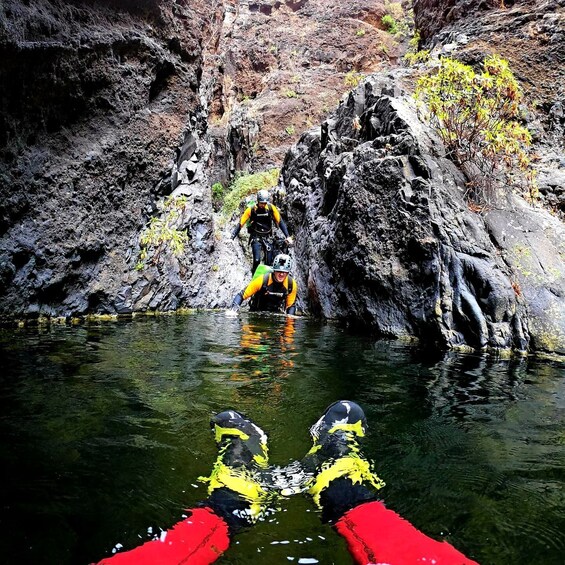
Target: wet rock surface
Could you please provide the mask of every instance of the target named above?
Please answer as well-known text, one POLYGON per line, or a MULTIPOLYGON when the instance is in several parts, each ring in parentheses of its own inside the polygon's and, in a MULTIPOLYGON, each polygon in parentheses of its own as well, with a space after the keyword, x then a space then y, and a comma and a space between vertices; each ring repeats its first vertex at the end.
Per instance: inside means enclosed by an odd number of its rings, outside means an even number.
MULTIPOLYGON (((206 2, 192 2, 189 15, 175 4, 155 2, 49 2, 39 0, 33 3, 7 1, 2 4, 0 48, 2 91, 0 154, 1 158, 0 239, 0 314, 5 316, 78 315, 90 312, 114 313, 122 309, 119 294, 137 261, 139 232, 155 208, 156 201, 171 192, 171 174, 175 148, 181 144, 198 104, 198 83, 203 37, 209 28, 210 10, 206 2), (180 24, 187 15, 200 24, 189 28, 180 24)), ((177 302, 163 295, 160 306, 166 309, 177 302)))
POLYGON ((214 182, 228 183, 235 171, 277 165, 307 123, 317 123, 347 89, 343 79, 349 70, 369 72, 390 58, 380 47, 388 43, 391 56, 396 51, 393 39, 381 29, 382 4, 358 0, 345 7, 328 0, 301 2, 182 2, 161 0, 129 1, 5 1, 0 12, 1 95, 0 120, 0 315, 4 317, 75 316, 91 312, 115 314, 142 310, 224 306, 249 277, 245 245, 232 244, 222 231, 225 220, 214 219, 210 188, 214 182), (190 242, 181 260, 163 252, 159 263, 137 271, 140 250, 139 238, 151 217, 160 217, 157 206, 170 194, 183 195, 188 205, 176 227, 187 232, 190 242))
POLYGON ((441 143, 418 119, 414 103, 405 87, 410 81, 409 71, 398 71, 388 75, 374 76, 356 89, 323 126, 306 133, 286 157, 283 174, 288 193, 285 211, 297 234, 298 279, 307 292, 307 302, 314 313, 368 328, 385 337, 417 336, 424 341, 451 347, 461 346, 543 350, 565 352, 565 269, 563 264, 565 231, 561 222, 546 211, 528 206, 520 197, 508 196, 501 209, 492 210, 484 216, 471 211, 464 199, 465 179, 444 154, 441 143))

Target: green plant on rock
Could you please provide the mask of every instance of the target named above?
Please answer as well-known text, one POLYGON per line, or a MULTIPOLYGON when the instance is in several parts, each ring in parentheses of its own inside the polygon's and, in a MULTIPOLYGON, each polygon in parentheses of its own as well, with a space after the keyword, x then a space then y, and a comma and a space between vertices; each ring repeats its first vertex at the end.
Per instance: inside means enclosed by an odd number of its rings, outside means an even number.
POLYGON ((224 187, 222 183, 221 182, 217 182, 212 185, 212 197, 217 200, 221 200, 224 196, 224 187))
POLYGON ((285 132, 290 136, 294 135, 296 130, 295 129, 294 125, 290 125, 285 128, 285 132))
POLYGON ((184 253, 185 247, 190 240, 185 230, 177 229, 182 220, 187 206, 187 201, 185 196, 175 197, 169 196, 162 205, 161 215, 151 218, 147 226, 140 235, 140 252, 136 270, 142 270, 146 265, 148 261, 156 266, 162 253, 168 251, 176 257, 180 257, 184 253))
POLYGON ((212 205, 215 212, 219 211, 223 203, 225 195, 225 190, 224 186, 221 182, 217 182, 212 185, 211 189, 212 201, 212 205))
POLYGON ((348 72, 347 72, 344 78, 344 84, 346 87, 353 88, 357 87, 361 81, 365 79, 365 75, 354 69, 348 72))
POLYGON ((381 19, 381 22, 385 30, 391 34, 397 36, 405 36, 410 34, 410 30, 414 28, 413 14, 412 10, 405 10, 401 2, 391 2, 385 0, 384 5, 384 9, 385 13, 381 19))
POLYGON ((230 185, 229 190, 225 197, 221 213, 226 218, 230 218, 237 209, 242 199, 254 194, 262 189, 269 190, 277 185, 280 173, 280 168, 274 168, 269 170, 251 174, 240 173, 236 175, 232 184, 230 185))
POLYGON ((430 50, 421 50, 419 51, 407 51, 403 58, 403 59, 407 66, 412 66, 416 65, 420 63, 427 63, 430 59, 430 50))
POLYGON ((398 34, 398 27, 397 22, 392 15, 386 14, 380 19, 386 31, 393 35, 398 34))
POLYGON ((418 80, 415 96, 427 105, 426 117, 442 138, 450 157, 468 177, 467 198, 480 207, 487 207, 494 201, 498 189, 505 185, 511 187, 526 183, 529 198, 536 198, 535 174, 526 151, 531 142, 531 133, 518 122, 522 92, 506 61, 494 54, 484 59, 482 72, 475 72, 472 67, 450 58, 442 58, 437 66, 418 80))
POLYGON ((408 50, 412 52, 418 52, 421 39, 421 35, 419 30, 415 29, 413 34, 408 43, 408 50))
POLYGON ((430 50, 419 50, 420 38, 421 40, 420 33, 417 29, 408 43, 408 49, 403 59, 407 66, 412 66, 421 63, 425 63, 429 61, 430 57, 430 50))

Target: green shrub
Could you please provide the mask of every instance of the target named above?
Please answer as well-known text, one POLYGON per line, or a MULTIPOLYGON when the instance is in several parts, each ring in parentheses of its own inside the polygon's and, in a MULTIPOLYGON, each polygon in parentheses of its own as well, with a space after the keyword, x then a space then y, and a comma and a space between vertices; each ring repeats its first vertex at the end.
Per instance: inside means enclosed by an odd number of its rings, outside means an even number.
POLYGON ((427 118, 440 135, 447 149, 449 157, 461 168, 468 178, 467 197, 483 208, 492 203, 498 188, 505 184, 513 186, 525 181, 531 198, 537 197, 534 175, 526 150, 532 140, 528 130, 515 120, 519 118, 522 92, 506 61, 494 54, 483 61, 483 72, 476 73, 470 66, 448 58, 441 59, 438 66, 418 79, 416 96, 427 104, 428 111, 427 118), (522 174, 517 177, 513 174, 516 169, 522 174))
POLYGON ((211 189, 212 201, 212 205, 214 212, 218 212, 221 209, 225 195, 225 190, 224 186, 221 182, 217 182, 212 185, 211 189))
POLYGON ((346 87, 353 88, 357 87, 363 79, 364 81, 365 75, 356 70, 352 70, 345 74, 344 80, 344 84, 346 87))
POLYGON ((403 58, 403 60, 407 66, 411 66, 420 63, 425 63, 429 61, 430 57, 430 50, 419 50, 420 40, 421 42, 421 36, 419 30, 414 30, 413 34, 408 43, 408 48, 406 53, 403 58))
POLYGON ((212 197, 217 200, 221 200, 224 196, 224 187, 222 183, 221 182, 217 182, 212 185, 212 197))
POLYGON ((430 57, 430 50, 422 50, 418 51, 407 51, 403 58, 407 66, 412 66, 421 63, 425 63, 429 61, 430 57))
POLYGON ((398 28, 397 23, 393 16, 390 15, 390 14, 386 14, 382 17, 381 21, 386 31, 387 31, 391 34, 394 35, 398 33, 398 28))
POLYGON ((182 255, 189 240, 188 235, 185 230, 180 230, 176 228, 181 220, 187 205, 187 199, 183 196, 179 197, 168 197, 163 203, 161 216, 151 218, 148 225, 143 231, 140 236, 140 253, 138 262, 136 266, 136 270, 142 270, 149 260, 152 264, 157 264, 162 252, 167 250, 177 257, 182 255))
POLYGON ((229 191, 225 197, 222 209, 222 215, 227 218, 231 217, 238 208, 241 200, 257 192, 262 189, 268 190, 276 186, 278 182, 280 171, 277 167, 272 169, 252 174, 237 174, 233 182, 229 187, 229 191))

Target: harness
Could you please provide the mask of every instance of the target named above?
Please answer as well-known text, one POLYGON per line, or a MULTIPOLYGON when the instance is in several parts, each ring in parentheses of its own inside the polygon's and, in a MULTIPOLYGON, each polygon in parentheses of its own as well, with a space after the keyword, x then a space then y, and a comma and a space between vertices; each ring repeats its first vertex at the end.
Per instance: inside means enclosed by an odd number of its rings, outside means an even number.
POLYGON ((267 204, 264 209, 260 209, 256 204, 251 211, 250 218, 250 231, 252 235, 261 236, 266 236, 272 234, 272 227, 273 219, 271 206, 267 204))

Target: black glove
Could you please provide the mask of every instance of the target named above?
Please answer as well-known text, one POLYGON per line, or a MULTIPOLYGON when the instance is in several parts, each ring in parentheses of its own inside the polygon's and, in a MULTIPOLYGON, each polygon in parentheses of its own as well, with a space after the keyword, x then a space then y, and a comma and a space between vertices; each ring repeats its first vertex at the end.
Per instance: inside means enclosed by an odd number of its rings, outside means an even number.
POLYGON ((231 238, 232 240, 236 238, 238 235, 240 230, 240 226, 238 225, 232 230, 231 234, 231 238))
POLYGON ((231 305, 231 309, 235 311, 237 311, 241 305, 243 301, 243 293, 241 292, 235 296, 231 305))

